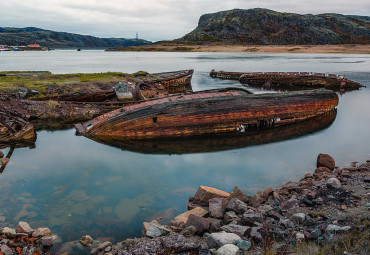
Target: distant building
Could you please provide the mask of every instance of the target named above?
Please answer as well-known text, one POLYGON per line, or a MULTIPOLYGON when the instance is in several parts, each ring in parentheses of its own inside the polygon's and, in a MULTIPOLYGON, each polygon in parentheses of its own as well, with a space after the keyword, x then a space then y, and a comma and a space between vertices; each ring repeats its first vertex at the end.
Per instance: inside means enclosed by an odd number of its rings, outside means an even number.
POLYGON ((39 47, 41 46, 38 44, 29 44, 28 47, 36 47, 34 48, 39 47))

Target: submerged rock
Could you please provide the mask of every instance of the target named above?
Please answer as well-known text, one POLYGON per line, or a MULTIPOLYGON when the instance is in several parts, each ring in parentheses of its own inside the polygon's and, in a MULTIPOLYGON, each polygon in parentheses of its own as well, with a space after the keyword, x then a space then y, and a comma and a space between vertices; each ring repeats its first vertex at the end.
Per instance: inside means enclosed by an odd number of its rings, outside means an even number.
POLYGON ((93 243, 93 239, 88 235, 86 235, 82 237, 79 241, 83 246, 87 247, 91 247, 92 243, 93 243))

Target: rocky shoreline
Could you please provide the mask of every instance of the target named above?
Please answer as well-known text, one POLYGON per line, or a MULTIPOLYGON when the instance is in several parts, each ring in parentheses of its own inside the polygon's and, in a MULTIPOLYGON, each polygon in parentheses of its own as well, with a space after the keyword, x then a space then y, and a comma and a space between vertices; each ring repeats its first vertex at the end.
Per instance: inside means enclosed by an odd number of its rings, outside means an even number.
MULTIPOLYGON (((219 255, 246 254, 370 254, 369 246, 370 242, 370 160, 360 164, 353 162, 351 167, 341 168, 336 166, 333 158, 326 154, 319 154, 316 168, 313 174, 308 173, 299 182, 289 182, 284 185, 258 192, 252 197, 245 194, 236 186, 231 193, 201 185, 195 195, 188 200, 188 211, 175 217, 168 225, 162 225, 156 220, 143 223, 142 238, 129 239, 113 244, 109 241, 101 243, 94 240, 89 236, 85 236, 78 242, 63 245, 55 254, 71 254, 88 253, 102 255, 123 254, 121 255, 156 254, 215 254, 219 255)), ((49 230, 43 235, 36 235, 37 231, 30 229, 27 223, 20 222, 17 229, 1 228, 0 233, 1 254, 30 254, 27 249, 37 249, 36 254, 45 254, 57 236, 51 236, 49 230)))

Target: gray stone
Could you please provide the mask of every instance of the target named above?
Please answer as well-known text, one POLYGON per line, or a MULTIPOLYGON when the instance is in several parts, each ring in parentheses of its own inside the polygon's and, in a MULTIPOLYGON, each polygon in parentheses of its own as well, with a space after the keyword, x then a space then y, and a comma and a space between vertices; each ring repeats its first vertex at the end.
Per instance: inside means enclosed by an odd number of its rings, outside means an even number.
POLYGON ((306 220, 306 215, 303 213, 297 213, 293 215, 292 218, 297 221, 297 222, 302 223, 306 220))
POLYGON ((209 229, 210 227, 210 220, 207 219, 196 215, 191 214, 188 218, 187 223, 186 221, 185 227, 192 226, 193 226, 197 229, 196 233, 200 234, 209 229))
POLYGON ((37 237, 48 236, 50 235, 50 229, 48 228, 37 228, 32 234, 33 237, 37 237))
POLYGON ((210 231, 213 232, 217 232, 221 231, 221 220, 219 219, 209 218, 210 222, 210 231))
POLYGON ((107 241, 103 243, 102 243, 96 248, 96 252, 104 251, 106 248, 112 246, 112 243, 108 241, 107 241))
POLYGON ((16 233, 15 229, 13 229, 8 227, 4 227, 0 230, 0 234, 1 233, 7 236, 8 237, 13 237, 17 234, 16 233))
POLYGON ((20 221, 18 224, 18 226, 16 228, 16 233, 24 233, 29 234, 34 231, 33 230, 27 222, 20 221))
POLYGON ((285 229, 292 228, 294 226, 293 222, 288 219, 281 219, 279 222, 279 224, 283 226, 285 229))
POLYGON ((320 235, 321 237, 322 233, 320 229, 314 229, 314 230, 310 232, 307 236, 308 239, 315 239, 319 238, 320 235))
POLYGON ((272 210, 273 208, 269 205, 265 205, 258 207, 257 210, 264 214, 265 214, 272 210))
POLYGON ((180 234, 186 237, 191 236, 193 236, 197 231, 197 229, 193 226, 189 226, 187 227, 180 232, 180 234))
POLYGON ((213 198, 209 200, 209 210, 212 217, 217 218, 223 218, 226 208, 229 202, 229 201, 224 198, 218 197, 217 198, 213 198))
POLYGON ((166 235, 171 232, 171 230, 161 225, 156 221, 151 221, 153 222, 147 223, 149 224, 147 229, 145 233, 144 232, 144 236, 151 237, 153 238, 161 236, 166 235))
POLYGON ((239 233, 240 235, 244 235, 247 230, 251 228, 249 227, 240 225, 232 224, 227 224, 229 225, 225 225, 220 228, 226 232, 231 233, 235 233, 235 234, 239 233))
POLYGON ((233 221, 234 220, 240 220, 240 219, 236 214, 234 211, 228 211, 230 212, 226 212, 224 216, 224 222, 227 224, 233 221))
POLYGON ((262 216, 261 214, 253 213, 245 213, 244 215, 243 213, 242 221, 245 225, 250 226, 252 227, 257 225, 256 222, 259 223, 263 222, 262 221, 262 216))
POLYGON ((341 231, 345 232, 351 229, 351 227, 349 226, 343 227, 337 226, 339 225, 329 224, 326 229, 326 232, 337 232, 341 231))
POLYGON ((12 255, 12 250, 6 245, 1 245, 0 248, 1 253, 5 255, 12 255))
POLYGON ((330 188, 335 188, 337 189, 341 187, 341 183, 340 182, 337 178, 330 178, 326 181, 326 185, 330 188))
POLYGON ((252 227, 250 233, 250 237, 256 242, 260 242, 262 241, 262 237, 261 233, 262 229, 262 226, 257 226, 259 227, 252 227))
POLYGON ((244 251, 248 251, 251 247, 251 242, 247 241, 241 239, 241 240, 238 241, 236 245, 240 250, 244 251))
POLYGON ((90 237, 92 236, 86 235, 82 237, 81 238, 79 241, 81 244, 82 245, 86 247, 91 247, 92 243, 93 243, 93 239, 90 237))
POLYGON ((280 205, 280 207, 282 210, 286 210, 295 208, 299 207, 299 202, 298 200, 294 198, 290 198, 290 199, 284 202, 280 205))
POLYGON ((48 247, 52 246, 54 242, 53 243, 53 238, 51 237, 42 237, 41 239, 41 243, 43 246, 47 246, 48 247))
POLYGON ((236 255, 239 249, 236 245, 232 244, 228 244, 224 245, 216 251, 216 255, 236 255))
POLYGON ((222 246, 226 244, 236 244, 241 238, 237 235, 232 233, 220 232, 218 233, 211 233, 207 238, 207 243, 210 248, 217 248, 222 246))
POLYGON ((368 207, 370 207, 370 203, 366 203, 366 207, 370 208, 368 207))
POLYGON ((227 209, 233 211, 238 214, 240 214, 244 213, 247 207, 247 205, 242 201, 237 198, 232 198, 227 205, 227 209))

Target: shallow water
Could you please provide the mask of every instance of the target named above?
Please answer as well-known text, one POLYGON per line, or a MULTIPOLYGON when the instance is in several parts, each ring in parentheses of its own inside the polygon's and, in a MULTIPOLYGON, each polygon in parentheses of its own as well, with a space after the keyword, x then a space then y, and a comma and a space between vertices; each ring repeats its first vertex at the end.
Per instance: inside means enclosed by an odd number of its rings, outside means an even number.
MULTIPOLYGON (((47 226, 65 242, 78 239, 88 233, 95 239, 118 241, 128 237, 140 236, 141 222, 162 217, 165 224, 176 215, 186 210, 187 198, 194 194, 199 185, 210 186, 229 191, 236 185, 249 194, 253 194, 256 190, 278 185, 301 177, 305 173, 314 171, 317 154, 321 152, 331 154, 342 167, 353 161, 370 159, 370 113, 370 55, 308 54, 161 53, 109 52, 97 51, 53 51, 49 52, 0 52, 0 71, 21 70, 46 70, 56 73, 121 71, 130 73, 140 70, 155 72, 194 68, 193 89, 198 90, 231 86, 242 87, 238 82, 209 78, 210 69, 230 71, 308 71, 344 74, 351 79, 359 82, 368 87, 341 95, 336 116, 314 129, 283 130, 284 136, 276 132, 264 134, 265 140, 255 137, 245 143, 238 141, 194 141, 169 145, 157 155, 150 150, 143 153, 136 149, 125 150, 100 144, 86 138, 75 136, 73 129, 57 131, 39 131, 35 149, 16 148, 9 163, 0 177, 0 216, 5 216, 5 222, 0 221, 0 225, 16 224, 20 219, 29 222, 32 227, 47 226)), ((7 154, 9 148, 2 150, 7 154)), ((251 89, 259 93, 259 89, 251 89)))

